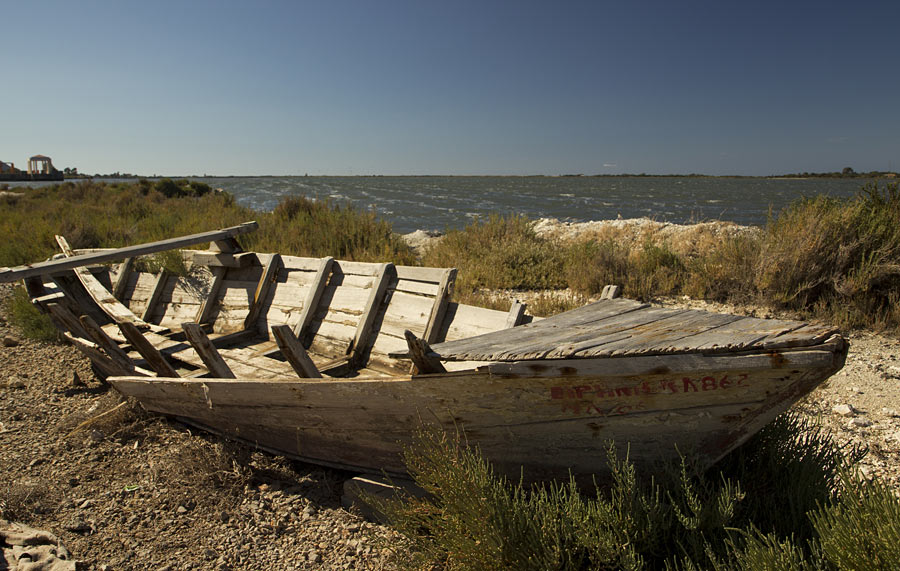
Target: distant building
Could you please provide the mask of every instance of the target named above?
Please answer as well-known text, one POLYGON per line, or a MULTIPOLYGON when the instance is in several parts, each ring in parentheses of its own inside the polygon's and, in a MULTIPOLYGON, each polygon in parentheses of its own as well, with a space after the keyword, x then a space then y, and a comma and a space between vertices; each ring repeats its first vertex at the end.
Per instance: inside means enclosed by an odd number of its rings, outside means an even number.
POLYGON ((9 174, 17 173, 20 171, 14 167, 14 163, 6 163, 0 160, 0 173, 9 174))
POLYGON ((53 165, 50 157, 42 155, 37 155, 30 157, 28 164, 28 174, 33 175, 37 174, 44 175, 51 175, 57 171, 53 165))

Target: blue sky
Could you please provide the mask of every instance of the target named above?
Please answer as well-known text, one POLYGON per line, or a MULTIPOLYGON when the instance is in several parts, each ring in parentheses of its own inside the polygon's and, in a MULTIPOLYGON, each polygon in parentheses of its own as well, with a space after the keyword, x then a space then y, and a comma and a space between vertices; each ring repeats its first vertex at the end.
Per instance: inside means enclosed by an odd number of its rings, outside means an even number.
POLYGON ((896 41, 900 2, 531 2, 468 1, 192 2, 23 2, 3 0, 0 54, 0 159, 22 166, 30 154, 49 154, 59 168, 70 166, 89 173, 122 171, 143 174, 442 174, 689 173, 762 175, 803 171, 900 169, 900 44, 896 41))

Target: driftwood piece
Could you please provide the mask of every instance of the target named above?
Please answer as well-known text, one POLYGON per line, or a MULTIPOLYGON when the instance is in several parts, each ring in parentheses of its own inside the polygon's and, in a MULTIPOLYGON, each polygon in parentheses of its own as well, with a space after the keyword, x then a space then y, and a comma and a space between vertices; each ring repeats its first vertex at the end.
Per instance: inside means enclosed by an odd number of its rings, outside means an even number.
POLYGON ((127 322, 123 322, 117 324, 122 334, 132 346, 147 362, 153 371, 154 371, 161 377, 180 377, 175 369, 153 345, 150 341, 145 338, 141 332, 134 324, 127 322))
POLYGON ((0 271, 0 283, 4 283, 76 268, 88 265, 113 261, 163 251, 177 249, 191 245, 231 237, 250 232, 258 228, 258 224, 253 221, 233 227, 137 245, 68 257, 67 259, 54 260, 27 265, 0 271))
POLYGON ((200 357, 207 368, 212 375, 217 378, 236 378, 234 374, 219 353, 208 337, 203 331, 200 325, 193 323, 182 323, 182 329, 188 341, 200 357))
POLYGON ((271 328, 273 336, 281 352, 297 374, 302 378, 321 378, 322 376, 302 345, 294 334, 290 327, 286 325, 276 325, 271 328))
POLYGON ((409 350, 409 357, 413 362, 416 368, 420 374, 446 373, 446 370, 437 357, 435 357, 431 348, 425 340, 418 338, 407 329, 404 334, 409 350))

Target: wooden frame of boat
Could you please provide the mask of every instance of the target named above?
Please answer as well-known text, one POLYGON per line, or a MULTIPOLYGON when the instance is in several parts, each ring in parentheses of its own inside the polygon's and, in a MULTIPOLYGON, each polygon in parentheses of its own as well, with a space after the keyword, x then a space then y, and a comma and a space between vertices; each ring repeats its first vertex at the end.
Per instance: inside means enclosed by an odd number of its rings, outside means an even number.
POLYGON ((506 313, 450 301, 456 270, 242 252, 234 237, 257 227, 249 223, 236 227, 121 249, 74 251, 59 237, 64 257, 22 268, 0 269, 0 282, 24 279, 35 304, 48 313, 60 330, 122 394, 137 398, 144 407, 293 458, 363 472, 404 474, 400 451, 425 424, 463 432, 501 472, 533 480, 605 473, 605 443, 615 440, 638 466, 650 467, 693 451, 710 464, 740 444, 841 367, 849 344, 834 328, 806 323, 661 308, 617 297, 613 287, 596 303, 543 320, 528 318, 521 303, 506 313), (141 256, 209 241, 208 250, 181 250, 190 271, 185 276, 142 270, 141 256))

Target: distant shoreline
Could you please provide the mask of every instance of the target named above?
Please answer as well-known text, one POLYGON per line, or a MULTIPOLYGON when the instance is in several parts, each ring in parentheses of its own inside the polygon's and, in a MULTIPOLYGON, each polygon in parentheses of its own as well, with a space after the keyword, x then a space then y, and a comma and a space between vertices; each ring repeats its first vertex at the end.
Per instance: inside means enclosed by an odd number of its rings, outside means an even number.
POLYGON ((572 174, 550 175, 545 174, 531 175, 499 174, 486 175, 480 174, 464 174, 460 175, 440 174, 320 174, 313 175, 303 174, 233 175, 196 175, 148 175, 122 174, 66 175, 64 180, 100 179, 111 179, 128 180, 151 179, 156 180, 165 178, 178 179, 237 179, 260 178, 548 178, 552 179, 563 178, 699 178, 722 179, 758 179, 783 180, 832 179, 836 178, 849 179, 900 179, 900 174, 890 171, 873 172, 845 174, 837 172, 831 173, 806 173, 771 175, 720 175, 698 174, 636 174, 632 173, 612 174, 572 174))

